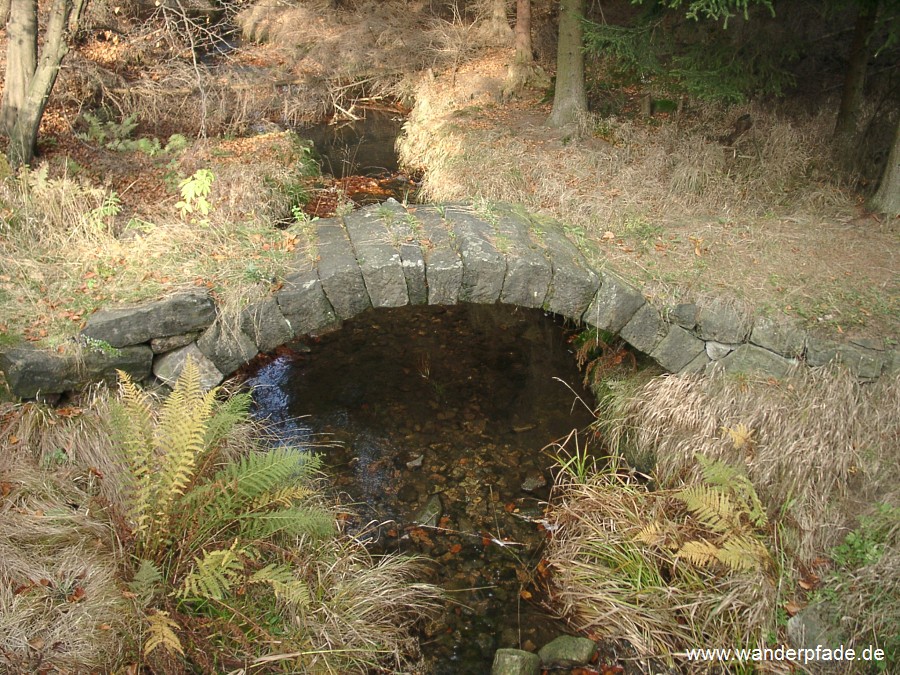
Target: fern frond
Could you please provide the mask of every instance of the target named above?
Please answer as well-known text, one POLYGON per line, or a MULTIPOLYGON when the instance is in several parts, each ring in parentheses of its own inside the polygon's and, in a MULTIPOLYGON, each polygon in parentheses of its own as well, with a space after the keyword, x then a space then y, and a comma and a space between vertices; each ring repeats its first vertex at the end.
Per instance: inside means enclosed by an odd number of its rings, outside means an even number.
POLYGON ((110 409, 110 431, 115 443, 122 449, 124 458, 128 465, 133 482, 128 508, 128 515, 139 532, 145 529, 150 515, 150 506, 154 500, 154 484, 153 475, 156 469, 154 462, 154 415, 148 398, 133 382, 128 374, 123 371, 118 371, 120 394, 119 400, 112 403, 110 409))
POLYGON ((723 436, 729 436, 735 449, 739 450, 750 447, 753 442, 753 431, 743 423, 740 423, 733 428, 724 426, 722 428, 723 436))
POLYGON ((704 540, 693 540, 685 543, 676 554, 676 557, 685 559, 696 566, 707 567, 711 564, 718 561, 719 547, 711 542, 704 540))
POLYGON ((735 571, 747 571, 761 569, 769 559, 768 551, 762 543, 750 535, 743 533, 738 533, 726 538, 715 557, 724 565, 735 571))
MULTIPOLYGON (((701 467, 704 481, 712 486, 729 493, 739 502, 738 511, 748 516, 752 523, 758 527, 765 527, 768 521, 764 508, 750 479, 742 469, 718 460, 711 460, 700 454, 696 454, 696 458, 701 467)), ((737 429, 743 433, 752 434, 744 425, 739 424, 737 429)))
POLYGON ((702 475, 705 482, 711 486, 728 489, 736 481, 742 479, 747 480, 742 470, 719 460, 712 460, 701 454, 697 453, 695 457, 701 468, 702 475))
POLYGON ((739 514, 734 503, 728 495, 705 484, 688 486, 674 496, 684 503, 690 512, 694 514, 702 524, 716 532, 725 533, 733 530, 739 525, 739 514))
POLYGON ((130 591, 134 593, 145 603, 149 601, 156 593, 159 589, 163 576, 156 564, 150 560, 142 559, 139 567, 132 580, 126 584, 130 591))
POLYGON ((177 623, 168 617, 168 613, 158 609, 154 614, 147 616, 148 626, 147 631, 148 635, 144 645, 143 651, 145 656, 153 652, 157 647, 162 646, 171 651, 184 655, 184 652, 180 641, 174 630, 179 628, 177 623))
POLYGON ((659 523, 655 522, 642 528, 634 537, 635 541, 651 546, 657 546, 665 540, 665 533, 659 523))
POLYGON ((315 493, 313 489, 301 484, 296 484, 285 487, 267 491, 256 497, 250 504, 251 510, 264 510, 273 506, 290 506, 301 500, 306 499, 315 493))
POLYGON ((250 453, 237 462, 230 464, 212 478, 216 482, 220 482, 236 493, 244 503, 250 503, 264 493, 292 483, 301 482, 310 477, 318 469, 319 461, 308 453, 292 448, 279 448, 263 453, 250 453))
POLYGON ((223 402, 217 405, 207 425, 204 446, 211 449, 216 446, 231 433, 235 426, 248 419, 250 406, 252 402, 252 396, 248 393, 240 393, 233 395, 223 402))
POLYGON ((306 583, 296 577, 288 565, 270 564, 252 574, 248 581, 252 584, 257 583, 269 585, 273 590, 278 599, 303 607, 309 605, 311 598, 310 592, 306 583))
POLYGON ((164 403, 156 429, 156 444, 165 457, 160 474, 157 507, 159 516, 164 519, 176 498, 184 492, 193 479, 197 461, 205 449, 204 442, 206 436, 207 422, 211 414, 217 390, 213 389, 205 394, 201 391, 198 368, 189 358, 173 390, 164 403))
POLYGON ((198 598, 202 599, 223 600, 238 581, 243 573, 244 564, 241 558, 241 550, 236 550, 237 540, 229 549, 220 549, 204 552, 202 558, 195 557, 193 566, 176 594, 183 599, 198 598))
POLYGON ((258 512, 242 517, 240 536, 249 541, 266 540, 278 534, 293 536, 306 535, 321 539, 334 533, 334 517, 326 511, 309 507, 297 506, 262 513, 258 512))

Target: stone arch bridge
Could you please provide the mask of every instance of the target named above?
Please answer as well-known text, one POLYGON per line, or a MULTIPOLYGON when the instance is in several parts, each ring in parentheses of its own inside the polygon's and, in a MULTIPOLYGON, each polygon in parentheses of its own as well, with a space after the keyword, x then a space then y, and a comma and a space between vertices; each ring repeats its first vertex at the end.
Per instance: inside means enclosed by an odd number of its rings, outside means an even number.
POLYGON ((81 348, 74 356, 19 347, 0 355, 0 366, 14 395, 25 398, 68 391, 123 369, 139 379, 153 374, 172 383, 189 355, 200 365, 205 385, 212 387, 258 354, 305 335, 325 332, 371 307, 395 307, 410 304, 503 303, 544 310, 616 334, 671 372, 702 372, 716 364, 728 371, 756 371, 780 378, 800 359, 815 367, 838 357, 862 378, 874 378, 897 367, 899 359, 880 342, 841 343, 815 338, 785 317, 752 317, 726 301, 659 307, 647 301, 641 292, 607 269, 598 268, 566 235, 561 225, 507 205, 404 206, 391 200, 347 215, 316 221, 315 263, 305 254, 296 260, 294 270, 273 294, 245 308, 237 319, 225 320, 205 291, 183 292, 155 302, 98 311, 89 318, 80 338, 81 348))

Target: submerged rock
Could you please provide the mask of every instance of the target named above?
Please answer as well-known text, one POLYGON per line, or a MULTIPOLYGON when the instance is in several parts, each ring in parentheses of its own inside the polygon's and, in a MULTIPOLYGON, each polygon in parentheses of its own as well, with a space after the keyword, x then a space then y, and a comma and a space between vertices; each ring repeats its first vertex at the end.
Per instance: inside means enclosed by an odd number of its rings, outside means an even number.
POLYGON ((434 493, 419 511, 413 519, 416 524, 423 526, 437 526, 438 522, 443 514, 443 504, 441 498, 440 493, 434 493))

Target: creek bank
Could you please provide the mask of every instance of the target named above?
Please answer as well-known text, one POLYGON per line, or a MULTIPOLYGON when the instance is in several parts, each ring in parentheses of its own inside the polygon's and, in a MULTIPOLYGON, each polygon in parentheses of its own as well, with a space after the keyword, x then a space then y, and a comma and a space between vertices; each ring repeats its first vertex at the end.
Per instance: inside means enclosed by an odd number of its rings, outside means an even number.
POLYGON ((314 264, 305 254, 294 261, 295 270, 270 295, 244 308, 235 321, 202 290, 180 293, 155 302, 99 311, 89 318, 80 338, 52 353, 14 345, 0 354, 0 367, 13 394, 21 398, 62 393, 110 376, 120 367, 140 381, 152 372, 163 381, 172 381, 189 351, 197 358, 211 387, 257 355, 301 336, 325 332, 370 307, 387 307, 415 304, 499 303, 539 308, 620 336, 671 373, 707 373, 718 368, 779 378, 800 362, 813 368, 839 359, 861 380, 895 372, 900 365, 897 347, 887 339, 837 341, 808 332, 787 316, 751 316, 748 311, 723 301, 661 307, 649 302, 642 292, 607 269, 593 270, 582 253, 565 235, 563 225, 500 204, 480 208, 469 204, 406 207, 390 199, 383 205, 366 207, 348 215, 316 221, 318 259, 314 264))

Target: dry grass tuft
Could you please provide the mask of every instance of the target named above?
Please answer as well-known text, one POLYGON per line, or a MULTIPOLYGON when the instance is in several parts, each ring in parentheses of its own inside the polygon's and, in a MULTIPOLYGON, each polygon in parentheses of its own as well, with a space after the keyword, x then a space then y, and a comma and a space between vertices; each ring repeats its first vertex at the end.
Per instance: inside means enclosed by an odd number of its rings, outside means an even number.
POLYGON ((696 472, 695 454, 745 467, 770 515, 781 511, 798 533, 794 554, 808 561, 840 540, 847 515, 859 510, 851 505, 864 502, 897 480, 896 448, 900 446, 900 378, 887 378, 873 385, 862 384, 845 369, 834 367, 822 370, 799 369, 792 377, 777 384, 721 375, 710 377, 668 376, 653 379, 627 401, 604 423, 612 445, 646 466, 648 458, 656 464, 656 473, 663 484, 672 484, 696 472), (729 431, 737 429, 743 424, 752 434, 748 442, 738 445, 729 431))
POLYGON ((554 599, 581 630, 627 640, 644 655, 667 659, 690 646, 720 644, 754 647, 764 643, 766 632, 773 627, 778 591, 770 570, 740 573, 697 567, 678 557, 670 546, 648 544, 645 536, 650 526, 669 531, 684 525, 672 490, 651 491, 628 478, 609 472, 600 472, 583 482, 563 482, 557 486, 551 515, 557 526, 546 557, 554 568, 554 599))
POLYGON ((65 473, 50 474, 37 468, 30 458, 7 451, 0 454, 0 485, 4 485, 4 495, 0 500, 0 667, 6 666, 13 672, 107 670, 115 666, 125 647, 120 636, 132 633, 135 618, 117 583, 117 572, 109 528, 89 514, 89 494, 76 485, 65 473))

